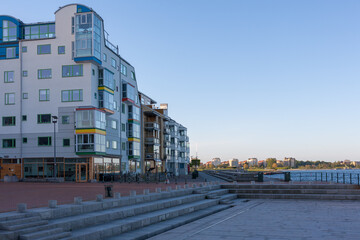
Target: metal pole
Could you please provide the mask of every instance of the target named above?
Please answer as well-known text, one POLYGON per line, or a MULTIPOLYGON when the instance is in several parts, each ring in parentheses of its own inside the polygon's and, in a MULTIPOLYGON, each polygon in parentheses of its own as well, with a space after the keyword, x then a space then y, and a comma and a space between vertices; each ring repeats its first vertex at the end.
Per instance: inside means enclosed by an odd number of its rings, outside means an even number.
POLYGON ((331 173, 331 182, 333 182, 333 173, 331 173))
POLYGON ((327 177, 328 179, 327 175, 327 171, 326 174, 326 183, 327 181, 327 177))
POLYGON ((300 174, 300 178, 299 176, 300 179, 299 180, 301 183, 301 171, 300 174))
POLYGON ((337 173, 337 183, 339 183, 339 173, 337 173))
POLYGON ((53 174, 56 179, 57 176, 57 171, 56 166, 57 168, 56 163, 56 121, 52 121, 54 122, 54 174, 53 174))
POLYGON ((320 175, 321 179, 321 183, 323 178, 323 173, 321 171, 320 175))
POLYGON ((345 184, 345 173, 343 173, 343 184, 345 184))
POLYGON ((352 174, 350 172, 350 184, 352 184, 352 174))
POLYGON ((358 185, 360 185, 360 178, 358 173, 358 185))

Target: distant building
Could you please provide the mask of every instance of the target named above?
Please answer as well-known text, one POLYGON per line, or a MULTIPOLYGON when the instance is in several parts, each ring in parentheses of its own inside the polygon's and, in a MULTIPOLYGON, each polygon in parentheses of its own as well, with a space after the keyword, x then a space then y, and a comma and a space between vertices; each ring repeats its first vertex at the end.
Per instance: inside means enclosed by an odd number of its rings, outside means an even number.
POLYGON ((258 159, 256 158, 249 158, 247 161, 247 162, 249 166, 250 167, 259 165, 258 164, 258 159))
POLYGON ((258 166, 261 167, 266 167, 266 161, 265 160, 261 160, 259 161, 258 162, 258 166))
POLYGON ((221 164, 221 159, 219 158, 213 158, 211 161, 212 163, 215 167, 221 164))
POLYGON ((291 157, 285 157, 283 163, 284 167, 288 167, 292 168, 296 167, 296 159, 291 157))
POLYGON ((356 167, 359 167, 360 165, 360 161, 352 161, 351 164, 352 165, 356 167))
POLYGON ((238 167, 239 163, 238 159, 232 158, 234 159, 230 159, 229 162, 229 166, 232 167, 238 167))
POLYGON ((349 160, 344 160, 343 163, 345 165, 350 165, 351 163, 351 161, 349 160))

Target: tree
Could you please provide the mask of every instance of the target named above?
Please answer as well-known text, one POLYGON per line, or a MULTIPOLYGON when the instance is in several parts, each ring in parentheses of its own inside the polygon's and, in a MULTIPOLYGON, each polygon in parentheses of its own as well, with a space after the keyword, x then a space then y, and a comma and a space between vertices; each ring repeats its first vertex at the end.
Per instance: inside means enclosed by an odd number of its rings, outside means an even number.
POLYGON ((190 166, 196 169, 200 166, 200 159, 194 158, 195 159, 191 159, 191 161, 190 166))
POLYGON ((273 164, 275 163, 276 165, 276 158, 267 158, 266 161, 266 165, 268 168, 272 168, 273 164))
POLYGON ((243 165, 243 169, 248 169, 249 167, 250 166, 246 163, 243 165))
POLYGON ((277 168, 277 164, 275 163, 273 163, 272 166, 273 169, 276 169, 277 168))

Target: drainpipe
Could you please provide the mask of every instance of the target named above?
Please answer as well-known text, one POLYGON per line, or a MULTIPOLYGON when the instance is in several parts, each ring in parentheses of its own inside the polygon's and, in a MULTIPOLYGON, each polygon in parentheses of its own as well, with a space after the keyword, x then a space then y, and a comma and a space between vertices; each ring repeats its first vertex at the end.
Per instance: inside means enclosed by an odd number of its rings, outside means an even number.
POLYGON ((22 58, 22 42, 23 41, 19 40, 19 52, 20 70, 20 118, 19 116, 20 124, 20 155, 21 173, 21 178, 24 178, 23 173, 24 164, 23 161, 23 123, 22 119, 23 107, 23 77, 22 73, 23 69, 22 58))

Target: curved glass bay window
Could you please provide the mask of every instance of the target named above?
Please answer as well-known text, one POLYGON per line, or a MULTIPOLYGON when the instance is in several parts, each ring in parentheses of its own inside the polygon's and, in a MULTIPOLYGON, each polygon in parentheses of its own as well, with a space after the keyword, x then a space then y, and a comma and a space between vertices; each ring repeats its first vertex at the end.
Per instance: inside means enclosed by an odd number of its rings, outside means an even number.
POLYGON ((24 38, 27 39, 38 39, 51 38, 55 37, 55 25, 53 22, 52 24, 48 24, 32 25, 23 27, 24 38))
POLYGON ((75 46, 76 48, 75 57, 88 57, 92 56, 96 57, 101 62, 101 35, 102 23, 100 19, 96 14, 92 13, 83 13, 76 15, 75 21, 75 46))
POLYGON ((101 130, 105 130, 106 128, 106 122, 105 113, 95 109, 87 110, 85 110, 77 109, 76 114, 76 129, 86 128, 87 129, 92 128, 96 128, 101 130))
POLYGON ((140 143, 138 142, 131 142, 131 141, 127 143, 129 144, 128 151, 129 159, 135 158, 136 159, 140 158, 140 143))
POLYGON ((114 96, 113 94, 106 91, 99 91, 99 108, 104 108, 109 110, 112 111, 114 110, 114 96))
POLYGON ((3 42, 14 41, 18 40, 17 39, 17 25, 11 21, 3 20, 2 33, 3 31, 3 42))
POLYGON ((141 129, 139 124, 133 123, 129 123, 128 126, 128 137, 131 138, 136 138, 140 139, 140 133, 141 129))
POLYGON ((99 87, 106 87, 114 91, 115 87, 114 73, 106 69, 99 69, 99 87))

